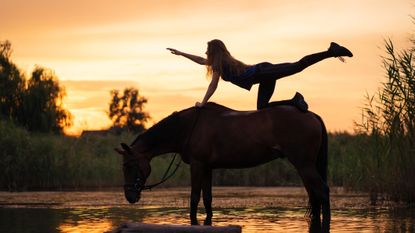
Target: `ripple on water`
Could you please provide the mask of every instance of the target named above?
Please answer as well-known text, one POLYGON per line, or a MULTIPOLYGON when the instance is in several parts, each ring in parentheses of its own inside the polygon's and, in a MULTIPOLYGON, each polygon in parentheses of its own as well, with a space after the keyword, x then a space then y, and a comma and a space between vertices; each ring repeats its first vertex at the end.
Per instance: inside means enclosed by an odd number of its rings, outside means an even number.
MULTIPOLYGON (((105 232, 125 222, 137 222, 167 224, 189 224, 188 201, 188 189, 168 189, 147 193, 143 196, 144 201, 137 205, 130 205, 125 202, 122 192, 87 192, 51 193, 35 195, 31 193, 0 193, 0 232, 64 232, 68 233, 77 232, 105 232)), ((254 192, 247 188, 229 188, 229 194, 226 187, 216 190, 218 198, 213 201, 214 209, 213 224, 218 226, 235 225, 243 226, 243 233, 264 232, 305 232, 308 227, 307 222, 304 217, 306 209, 306 197, 301 189, 289 188, 289 191, 271 188, 254 188, 254 192), (244 198, 239 199, 236 193, 240 193, 244 198)), ((374 208, 366 204, 369 200, 361 194, 353 194, 349 199, 344 193, 339 195, 334 194, 332 200, 333 205, 331 229, 331 233, 348 232, 415 232, 415 211, 407 208, 374 208)), ((201 212, 198 217, 201 222, 204 216, 201 212)))

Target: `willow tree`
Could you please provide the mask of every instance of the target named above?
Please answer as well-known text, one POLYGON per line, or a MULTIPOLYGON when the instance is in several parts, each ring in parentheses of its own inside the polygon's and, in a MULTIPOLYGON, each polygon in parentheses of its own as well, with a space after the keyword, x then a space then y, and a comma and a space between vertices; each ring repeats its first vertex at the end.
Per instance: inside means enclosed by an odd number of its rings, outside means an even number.
POLYGON ((21 105, 21 93, 23 93, 25 89, 25 81, 24 76, 19 70, 16 65, 12 62, 10 58, 12 51, 10 42, 6 40, 7 41, 0 41, 0 114, 3 118, 12 119, 16 118, 19 106, 21 105))
POLYGON ((63 99, 66 94, 65 89, 59 84, 57 76, 51 70, 40 67, 36 67, 32 73, 30 78, 27 83, 27 89, 22 95, 22 104, 20 109, 21 111, 18 117, 18 121, 30 131, 47 132, 61 133, 65 127, 70 126, 72 122, 72 118, 70 112, 63 107, 63 99))
POLYGON ((64 108, 62 101, 65 95, 65 90, 59 83, 58 78, 52 70, 40 67, 36 67, 31 74, 30 79, 26 80, 24 75, 10 59, 12 53, 10 41, 0 42, 0 117, 13 121, 17 124, 23 126, 30 131, 47 132, 62 133, 65 127, 71 125, 72 121, 70 112, 64 108))

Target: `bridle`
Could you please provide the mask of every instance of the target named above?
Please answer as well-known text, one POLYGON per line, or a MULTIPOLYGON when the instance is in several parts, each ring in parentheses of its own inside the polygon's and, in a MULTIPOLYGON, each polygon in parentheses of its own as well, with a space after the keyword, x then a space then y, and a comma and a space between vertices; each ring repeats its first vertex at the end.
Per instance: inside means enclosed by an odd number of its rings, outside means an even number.
POLYGON ((132 159, 128 161, 123 163, 123 167, 132 167, 130 168, 137 172, 136 177, 137 177, 134 182, 135 183, 128 183, 124 184, 124 188, 125 190, 138 192, 142 191, 144 186, 145 180, 146 179, 145 176, 139 167, 137 159, 132 159), (131 166, 132 163, 137 163, 137 165, 135 166, 131 166))
POLYGON ((163 183, 173 176, 178 169, 181 163, 181 159, 177 164, 176 162, 176 166, 173 171, 169 174, 169 172, 172 167, 174 161, 175 161, 177 154, 174 154, 174 155, 168 167, 160 181, 156 183, 149 185, 145 185, 145 182, 147 178, 141 170, 139 166, 138 167, 138 161, 137 159, 133 159, 126 162, 124 162, 123 166, 132 166, 129 164, 133 163, 137 163, 137 166, 132 167, 137 173, 137 177, 133 183, 125 184, 123 188, 129 191, 141 192, 143 190, 150 190, 155 187, 163 183))

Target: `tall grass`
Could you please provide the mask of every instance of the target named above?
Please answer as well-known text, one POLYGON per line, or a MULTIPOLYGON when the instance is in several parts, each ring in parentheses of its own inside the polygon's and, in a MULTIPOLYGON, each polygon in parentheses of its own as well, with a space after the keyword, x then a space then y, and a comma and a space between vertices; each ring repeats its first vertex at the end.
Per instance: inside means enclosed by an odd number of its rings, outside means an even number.
POLYGON ((383 63, 386 73, 386 80, 376 94, 372 96, 367 95, 367 103, 363 111, 361 122, 357 123, 360 134, 364 136, 364 147, 360 147, 361 159, 363 166, 360 170, 354 172, 366 175, 352 183, 353 187, 370 191, 375 194, 381 193, 394 200, 410 202, 415 201, 415 183, 411 180, 415 175, 415 70, 414 66, 415 46, 415 41, 413 47, 396 53, 392 41, 388 40, 385 45, 387 56, 383 58, 383 63))
POLYGON ((30 133, 6 121, 0 121, 0 170, 4 173, 0 177, 0 188, 8 190, 59 189, 72 189, 93 187, 114 186, 122 184, 121 164, 121 160, 112 149, 116 141, 121 139, 112 136, 89 138, 77 138, 57 135, 37 134, 30 133))

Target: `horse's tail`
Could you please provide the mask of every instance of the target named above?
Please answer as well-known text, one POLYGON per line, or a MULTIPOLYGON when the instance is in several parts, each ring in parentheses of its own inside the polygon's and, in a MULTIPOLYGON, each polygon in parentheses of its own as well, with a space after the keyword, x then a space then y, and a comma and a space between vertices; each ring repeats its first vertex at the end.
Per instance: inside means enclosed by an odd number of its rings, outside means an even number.
POLYGON ((319 153, 317 159, 317 169, 319 174, 325 183, 327 184, 328 163, 328 137, 326 128, 324 123, 321 117, 316 114, 315 114, 317 118, 320 122, 321 123, 322 135, 322 140, 320 146, 319 153))
POLYGON ((324 195, 322 203, 322 211, 323 217, 322 222, 323 232, 329 232, 330 226, 331 213, 330 208, 330 193, 329 188, 327 183, 328 163, 328 137, 326 128, 324 123, 320 116, 316 115, 317 119, 319 120, 321 124, 322 136, 322 140, 320 146, 319 153, 317 157, 317 170, 322 179, 324 183, 323 191, 324 195))

